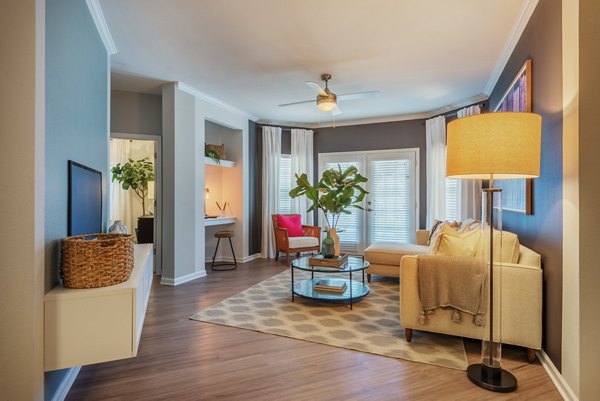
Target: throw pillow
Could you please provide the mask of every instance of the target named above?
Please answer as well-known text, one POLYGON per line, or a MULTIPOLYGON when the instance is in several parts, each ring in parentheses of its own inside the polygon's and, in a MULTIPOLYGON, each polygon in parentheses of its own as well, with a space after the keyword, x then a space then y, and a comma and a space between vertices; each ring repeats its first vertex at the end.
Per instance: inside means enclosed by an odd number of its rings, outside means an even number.
POLYGON ((448 228, 441 233, 438 243, 439 242, 437 249, 435 249, 434 254, 438 255, 453 256, 475 256, 480 240, 479 230, 474 230, 468 233, 461 235, 455 230, 448 228))
POLYGON ((276 215, 277 221, 277 226, 282 228, 286 228, 288 231, 288 237, 300 237, 304 236, 302 228, 301 216, 298 214, 286 215, 278 214, 276 215))
POLYGON ((439 220, 435 219, 434 220, 432 226, 430 230, 430 234, 427 243, 428 246, 431 245, 432 240, 436 233, 438 229, 443 222, 439 220))
POLYGON ((440 240, 443 233, 454 234, 458 234, 455 228, 451 227, 447 222, 443 222, 438 225, 436 231, 432 237, 429 245, 428 254, 435 254, 439 246, 440 240))
MULTIPOLYGON (((501 253, 495 252, 494 255, 494 261, 502 263, 519 263, 520 245, 517 235, 511 232, 494 230, 494 248, 497 250, 501 243, 501 253)), ((486 231, 487 235, 485 241, 481 241, 475 254, 475 256, 483 257, 487 254, 486 249, 489 248, 489 231, 486 231)))

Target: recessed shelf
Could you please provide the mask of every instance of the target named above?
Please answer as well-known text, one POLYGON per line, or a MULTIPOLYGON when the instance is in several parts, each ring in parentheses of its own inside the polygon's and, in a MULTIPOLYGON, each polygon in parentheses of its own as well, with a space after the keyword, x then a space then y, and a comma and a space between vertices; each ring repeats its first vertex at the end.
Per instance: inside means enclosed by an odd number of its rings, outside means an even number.
POLYGON ((235 223, 237 221, 236 218, 232 217, 219 217, 215 218, 205 218, 205 227, 208 226, 224 225, 229 224, 235 223))
POLYGON ((204 156, 204 161, 205 159, 205 164, 223 167, 235 167, 235 162, 233 161, 221 159, 219 164, 209 157, 204 156))

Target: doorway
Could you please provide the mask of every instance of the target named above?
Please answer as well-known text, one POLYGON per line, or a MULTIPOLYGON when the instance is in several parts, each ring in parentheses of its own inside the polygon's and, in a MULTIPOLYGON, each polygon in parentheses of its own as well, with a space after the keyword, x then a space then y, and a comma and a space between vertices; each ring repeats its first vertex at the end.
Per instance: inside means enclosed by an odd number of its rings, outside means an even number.
POLYGON ((162 246, 161 237, 162 229, 161 142, 161 137, 154 135, 119 133, 111 133, 109 152, 110 162, 110 170, 119 163, 123 165, 131 160, 135 161, 146 159, 152 163, 154 172, 155 180, 148 183, 148 192, 143 198, 133 190, 124 190, 118 182, 112 180, 112 173, 109 179, 110 217, 110 226, 118 219, 127 227, 129 233, 133 235, 135 243, 154 243, 154 273, 158 275, 162 274, 162 246))
MULTIPOLYGON (((361 254, 365 248, 375 241, 388 240, 414 243, 419 212, 418 149, 397 149, 372 151, 328 153, 319 154, 319 178, 326 169, 341 167, 342 171, 352 165, 357 167, 360 174, 368 178, 365 188, 369 193, 361 205, 365 210, 351 209, 351 214, 345 214, 340 217, 337 229, 342 250, 351 253, 361 254)), ((322 227, 325 223, 321 212, 318 220, 322 227)))

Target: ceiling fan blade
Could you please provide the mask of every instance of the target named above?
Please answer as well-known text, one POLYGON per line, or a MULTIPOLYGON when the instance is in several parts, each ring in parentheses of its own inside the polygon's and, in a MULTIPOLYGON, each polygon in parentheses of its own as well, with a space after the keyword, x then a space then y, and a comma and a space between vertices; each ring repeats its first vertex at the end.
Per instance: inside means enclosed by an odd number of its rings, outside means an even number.
POLYGON ((306 81, 306 84, 310 87, 320 96, 327 96, 327 94, 321 86, 316 83, 310 81, 306 81))
POLYGON ((312 99, 314 100, 310 100, 294 102, 284 104, 280 104, 277 106, 282 107, 291 106, 293 105, 309 103, 316 103, 316 100, 312 99))
POLYGON ((332 115, 336 116, 337 115, 341 114, 342 112, 336 104, 336 107, 335 108, 331 110, 332 115))
POLYGON ((368 91, 366 92, 360 92, 356 93, 342 94, 337 96, 338 100, 344 100, 342 101, 353 100, 364 99, 376 97, 380 95, 380 91, 368 91))

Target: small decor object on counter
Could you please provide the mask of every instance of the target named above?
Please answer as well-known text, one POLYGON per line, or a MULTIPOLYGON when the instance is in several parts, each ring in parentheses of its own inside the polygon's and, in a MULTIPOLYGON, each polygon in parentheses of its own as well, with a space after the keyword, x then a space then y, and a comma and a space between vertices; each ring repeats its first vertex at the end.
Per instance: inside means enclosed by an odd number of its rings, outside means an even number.
POLYGON ((215 163, 220 164, 220 160, 225 159, 225 149, 223 144, 219 145, 207 144, 205 142, 205 156, 211 158, 215 163))
POLYGON ((320 254, 309 257, 309 266, 332 267, 336 268, 340 268, 344 266, 348 261, 348 254, 339 255, 329 258, 321 254, 320 254))
POLYGON ((337 294, 343 294, 347 287, 347 283, 345 280, 327 279, 321 279, 314 284, 314 290, 318 292, 337 294))
POLYGON ((95 288, 108 286, 120 283, 128 280, 134 266, 133 256, 134 252, 133 236, 129 234, 94 234, 83 236, 74 236, 63 239, 61 245, 61 266, 60 273, 64 286, 70 288, 95 288))
POLYGON ((216 204, 220 212, 219 217, 226 217, 226 207, 227 207, 229 203, 227 202, 226 201, 223 206, 222 208, 218 201, 217 200, 216 204))
POLYGON ((108 230, 108 233, 115 234, 129 234, 127 226, 124 225, 121 220, 115 220, 108 230))

